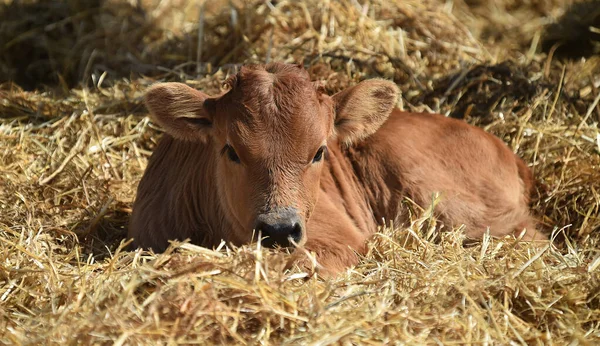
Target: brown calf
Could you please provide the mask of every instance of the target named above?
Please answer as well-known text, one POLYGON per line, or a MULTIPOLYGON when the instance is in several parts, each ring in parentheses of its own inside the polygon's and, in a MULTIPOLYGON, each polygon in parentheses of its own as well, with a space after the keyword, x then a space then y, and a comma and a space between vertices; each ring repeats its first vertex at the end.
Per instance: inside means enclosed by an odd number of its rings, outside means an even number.
POLYGON ((238 246, 253 241, 253 230, 260 231, 267 246, 298 244, 317 254, 317 261, 333 274, 357 262, 357 253, 365 251, 365 242, 384 220, 407 221, 401 201, 407 196, 425 208, 430 204, 434 193, 441 192, 442 199, 435 209, 440 219, 450 228, 464 224, 468 236, 479 239, 489 226, 492 235, 499 237, 527 230, 525 240, 546 239, 537 230, 528 208, 532 177, 529 169, 500 139, 464 122, 439 115, 406 113, 395 109, 399 90, 394 83, 379 79, 367 80, 330 97, 317 89, 301 66, 275 63, 270 65, 246 66, 236 75, 228 80, 229 90, 218 96, 211 97, 181 83, 162 83, 151 87, 146 96, 146 103, 152 118, 167 131, 150 160, 139 187, 130 222, 129 235, 137 246, 162 251, 168 246, 168 240, 189 238, 194 243, 209 247, 217 245, 222 239, 238 246))

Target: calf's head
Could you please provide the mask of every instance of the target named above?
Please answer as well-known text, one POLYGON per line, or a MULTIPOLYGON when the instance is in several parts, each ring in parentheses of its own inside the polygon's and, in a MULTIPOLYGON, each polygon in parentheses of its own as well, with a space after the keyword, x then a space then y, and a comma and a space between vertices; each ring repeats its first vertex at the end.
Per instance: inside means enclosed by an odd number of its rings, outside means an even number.
POLYGON ((207 164, 215 165, 214 183, 219 190, 220 204, 234 225, 236 238, 250 241, 254 230, 261 233, 266 246, 290 246, 291 240, 299 245, 306 240, 305 226, 315 207, 320 186, 320 179, 327 155, 328 145, 337 142, 351 145, 373 134, 388 117, 397 100, 398 89, 394 83, 382 80, 367 80, 331 96, 325 95, 311 82, 307 72, 300 65, 274 64, 241 67, 240 73, 227 80, 228 90, 220 95, 212 97, 181 83, 160 83, 150 88, 146 95, 146 104, 154 121, 163 127, 167 133, 178 140, 204 142, 214 153, 215 162, 198 162, 198 166, 207 164))

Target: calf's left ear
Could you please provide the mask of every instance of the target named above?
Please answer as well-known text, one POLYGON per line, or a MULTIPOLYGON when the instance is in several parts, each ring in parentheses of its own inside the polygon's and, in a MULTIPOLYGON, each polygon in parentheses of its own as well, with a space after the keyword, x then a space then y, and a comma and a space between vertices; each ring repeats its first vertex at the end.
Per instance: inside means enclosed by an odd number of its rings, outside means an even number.
POLYGON ((334 125, 338 138, 343 142, 350 145, 366 138, 376 132, 389 116, 396 104, 399 93, 399 89, 395 83, 381 79, 371 79, 363 81, 332 96, 334 104, 334 125))
POLYGON ((149 88, 145 95, 145 102, 146 106, 150 112, 152 119, 156 122, 169 134, 175 138, 182 140, 193 141, 203 141, 207 139, 213 123, 212 115, 207 110, 205 106, 205 101, 210 97, 202 92, 192 88, 182 83, 168 82, 170 83, 158 83, 149 88))

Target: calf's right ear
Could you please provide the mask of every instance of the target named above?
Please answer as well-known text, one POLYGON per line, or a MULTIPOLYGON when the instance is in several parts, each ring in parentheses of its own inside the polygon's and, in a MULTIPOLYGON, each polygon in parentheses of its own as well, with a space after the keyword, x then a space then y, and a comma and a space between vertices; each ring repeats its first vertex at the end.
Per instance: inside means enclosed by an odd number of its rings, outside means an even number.
POLYGON ((156 84, 149 88, 145 95, 145 103, 150 113, 152 119, 157 123, 169 134, 175 138, 188 141, 205 141, 208 137, 213 121, 212 116, 205 108, 204 103, 209 96, 182 83, 169 82, 156 84))

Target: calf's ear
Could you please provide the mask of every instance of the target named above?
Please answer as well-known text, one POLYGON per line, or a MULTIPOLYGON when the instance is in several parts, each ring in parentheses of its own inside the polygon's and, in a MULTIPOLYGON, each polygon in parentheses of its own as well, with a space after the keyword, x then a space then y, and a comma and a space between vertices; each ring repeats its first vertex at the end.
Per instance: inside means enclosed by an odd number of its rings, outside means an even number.
POLYGON ((366 138, 376 132, 387 119, 396 104, 399 93, 399 89, 395 83, 381 79, 369 79, 361 82, 354 86, 341 91, 332 96, 334 103, 334 123, 335 131, 340 140, 348 145, 356 143, 366 138))
POLYGON ((157 123, 169 134, 175 138, 188 141, 205 141, 208 137, 213 121, 212 116, 206 109, 204 105, 209 96, 182 83, 168 82, 170 83, 158 83, 149 88, 145 95, 145 103, 150 113, 152 119, 157 123))

